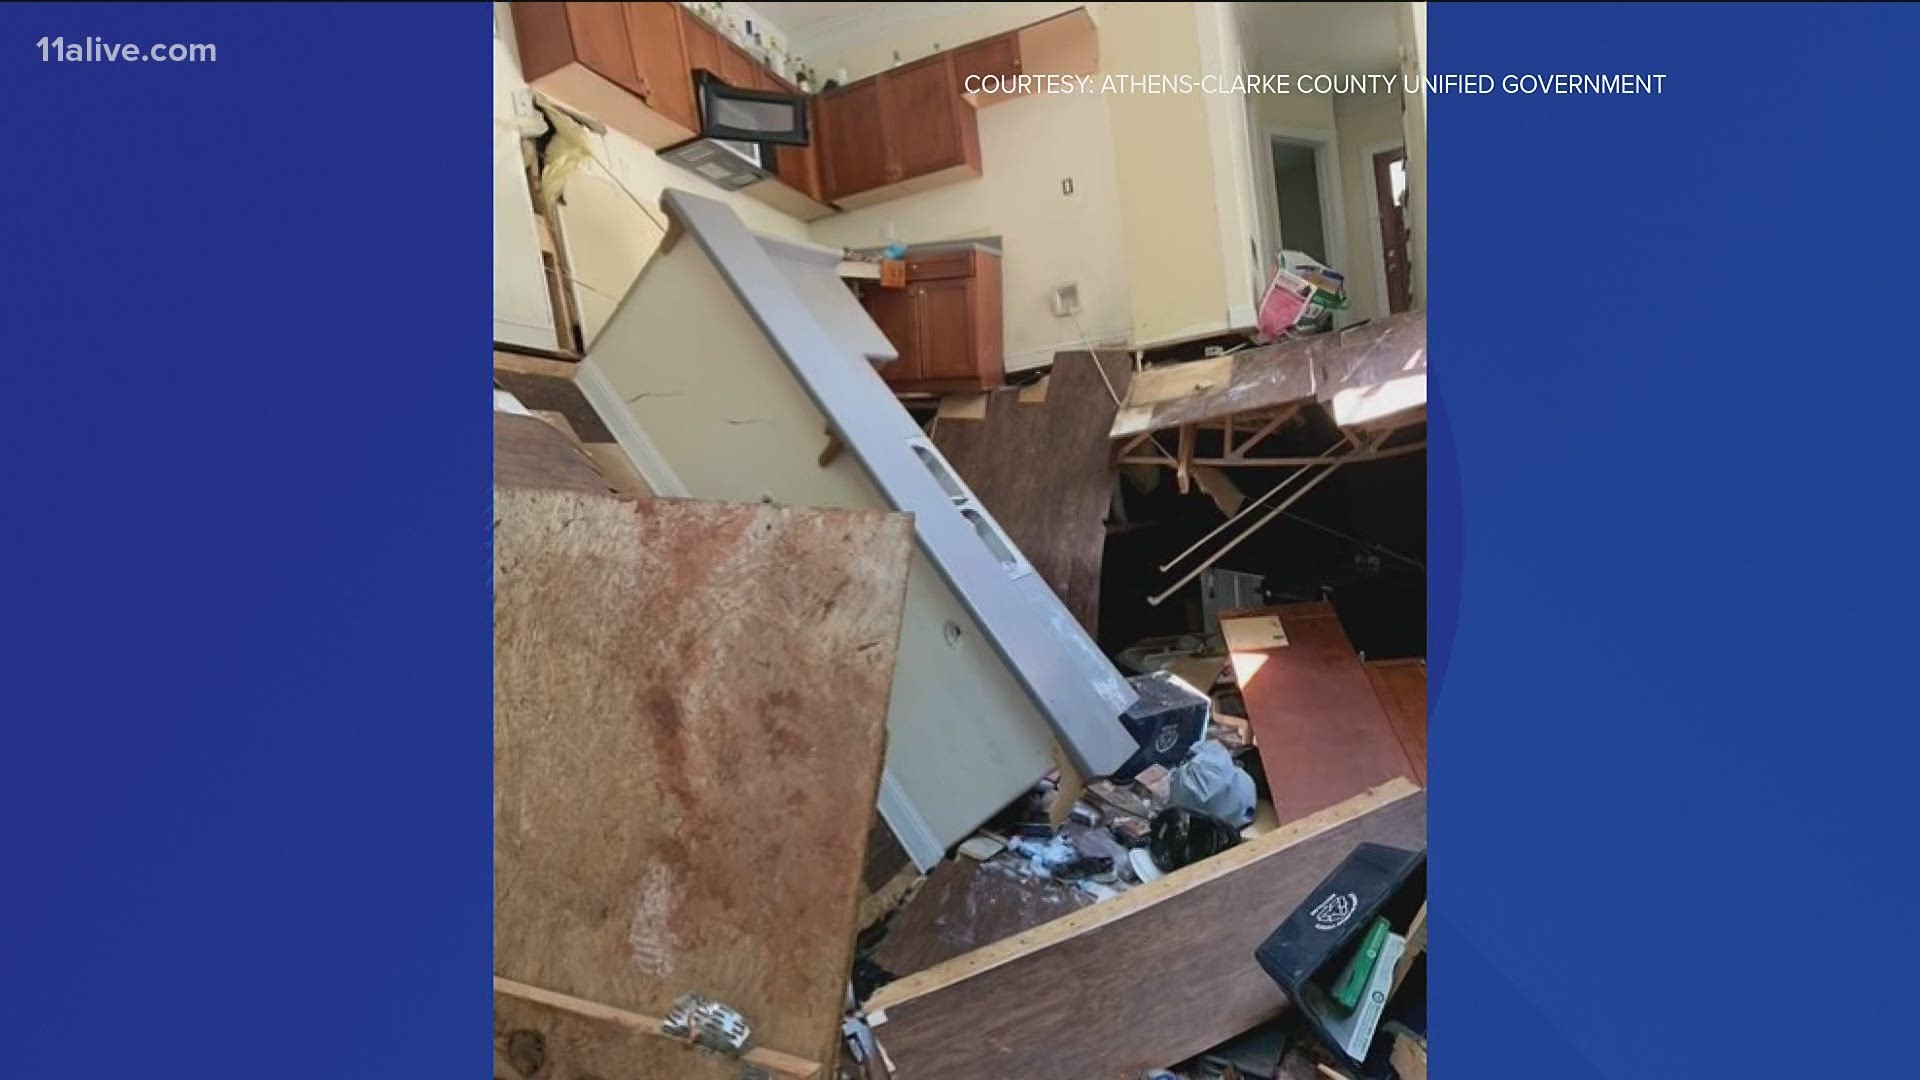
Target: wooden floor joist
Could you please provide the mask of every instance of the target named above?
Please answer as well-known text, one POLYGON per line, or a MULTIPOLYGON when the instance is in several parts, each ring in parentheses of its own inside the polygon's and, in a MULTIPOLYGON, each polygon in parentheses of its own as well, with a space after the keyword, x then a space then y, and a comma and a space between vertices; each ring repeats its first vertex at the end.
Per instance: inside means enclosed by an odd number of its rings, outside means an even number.
MULTIPOLYGON (((728 1072, 737 1072, 724 1058, 701 1059, 701 1055, 709 1053, 662 1032, 663 1020, 495 976, 494 990, 497 997, 539 1006, 598 1024, 623 1029, 622 1036, 671 1044, 684 1049, 688 1074, 716 1064, 728 1072)), ((779 1080, 813 1080, 821 1075, 820 1063, 765 1048, 755 1047, 742 1054, 738 1062, 759 1068, 779 1080)), ((516 1049, 509 1044, 498 1051, 511 1059, 516 1049)), ((545 1070, 545 1060, 530 1071, 537 1073, 545 1070)), ((549 1053, 543 1045, 539 1052, 543 1060, 549 1053)), ((515 1065, 515 1071, 529 1071, 522 1065, 515 1065)))
POLYGON ((1405 779, 1397 779, 1215 857, 1002 942, 974 951, 884 987, 867 1002, 866 1013, 895 1067, 894 1080, 993 1080, 1012 1075, 1131 1080, 1147 1069, 1172 1065, 1271 1018, 1284 1007, 1285 997, 1254 961, 1255 948, 1359 842, 1376 842, 1407 849, 1425 848, 1425 792, 1405 779))

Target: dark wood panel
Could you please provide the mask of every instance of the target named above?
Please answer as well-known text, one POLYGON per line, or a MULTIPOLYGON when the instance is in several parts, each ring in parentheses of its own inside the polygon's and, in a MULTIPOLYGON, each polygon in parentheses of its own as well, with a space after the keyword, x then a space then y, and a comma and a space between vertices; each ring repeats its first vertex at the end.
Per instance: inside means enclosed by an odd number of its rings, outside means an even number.
POLYGON ((624 5, 615 3, 566 3, 566 8, 575 52, 580 62, 609 80, 636 94, 642 91, 633 60, 625 20, 624 5))
POLYGON ((922 342, 921 373, 925 378, 964 378, 980 374, 979 356, 976 345, 971 281, 964 279, 949 279, 926 282, 909 287, 916 295, 922 342))
POLYGON ((1296 821, 1394 777, 1411 777, 1415 772, 1331 605, 1319 602, 1278 606, 1222 616, 1267 615, 1278 616, 1287 639, 1285 647, 1235 651, 1231 657, 1279 822, 1296 821))
POLYGON ((644 99, 649 106, 689 130, 698 129, 691 79, 680 28, 684 10, 679 4, 660 2, 626 3, 626 22, 631 52, 638 76, 645 89, 644 99))
POLYGON ((871 955, 872 961, 894 976, 907 976, 1039 926, 1094 903, 1093 898, 1070 883, 1023 877, 1003 866, 990 868, 964 856, 937 865, 917 894, 895 918, 884 939, 871 955))
POLYGON ((818 114, 822 126, 821 144, 823 181, 829 200, 883 186, 889 181, 886 141, 883 123, 879 82, 874 79, 819 98, 818 114))
POLYGON ((1362 841, 1414 850, 1426 847, 1426 796, 1402 780, 1321 815, 1279 830, 1120 896, 884 987, 867 1004, 887 1017, 876 1030, 894 1064, 896 1080, 999 1080, 1010 1075, 1098 1080, 1134 1080, 1147 1069, 1168 1067, 1272 1018, 1284 1008, 1285 996, 1255 962, 1254 948, 1362 841))
POLYGON ((918 379, 922 374, 919 321, 916 314, 917 296, 909 289, 870 288, 863 296, 863 305, 881 332, 899 353, 899 358, 892 363, 882 365, 879 370, 885 380, 895 382, 918 379))
POLYGON ((961 105, 951 54, 942 54, 883 74, 879 80, 889 153, 890 180, 909 179, 966 162, 959 112, 961 105))
POLYGON ((1369 679, 1400 741, 1414 774, 1414 779, 1425 786, 1427 779, 1427 670, 1423 659, 1366 662, 1364 666, 1369 679))
POLYGON ((935 427, 933 442, 1089 635, 1097 633, 1099 588, 1106 532, 1104 523, 1116 477, 1108 434, 1116 409, 1106 381, 1124 396, 1133 371, 1129 356, 1119 352, 1096 354, 1080 352, 1056 354, 1042 402, 1021 402, 1019 389, 1005 388, 989 395, 985 420, 943 420, 935 427))

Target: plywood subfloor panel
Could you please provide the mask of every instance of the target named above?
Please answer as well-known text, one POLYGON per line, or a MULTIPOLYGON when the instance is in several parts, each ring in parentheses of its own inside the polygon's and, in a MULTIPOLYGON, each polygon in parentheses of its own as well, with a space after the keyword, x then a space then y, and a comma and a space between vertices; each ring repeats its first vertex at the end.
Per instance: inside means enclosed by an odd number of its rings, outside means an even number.
POLYGON ((1232 663, 1279 820, 1282 824, 1300 819, 1393 778, 1415 775, 1407 756, 1330 604, 1314 602, 1230 613, 1232 617, 1277 615, 1285 632, 1286 646, 1232 652, 1232 663))
POLYGON ((1415 780, 1424 786, 1426 782, 1427 744, 1427 672, 1424 659, 1366 661, 1364 668, 1376 694, 1388 716, 1405 752, 1415 780))
POLYGON ((1071 1077, 1075 1080, 1135 1080, 1143 1070, 1175 1064, 1274 1017, 1286 998, 1254 960, 1254 949, 1358 843, 1371 841, 1408 849, 1425 848, 1426 796, 1403 779, 1115 898, 885 987, 867 1003, 870 1020, 877 1009, 885 1019, 875 1030, 897 1069, 892 1080, 1000 1080, 1010 1076, 1071 1077))
POLYGON ((1069 883, 1020 877, 1004 867, 991 867, 962 856, 940 864, 897 918, 870 959, 895 976, 909 975, 1031 929, 1092 904, 1094 899, 1069 883))
POLYGON ((1123 352, 1057 354, 1041 401, 1020 401, 1025 391, 1010 387, 987 394, 984 420, 942 418, 934 427, 933 442, 1089 635, 1097 632, 1100 571, 1105 539, 1105 520, 1116 475, 1109 432, 1116 410, 1113 394, 1126 395, 1132 374, 1131 360, 1123 352))
POLYGON ((824 1062, 835 1045, 851 951, 862 857, 877 781, 912 538, 906 515, 667 500, 633 502, 575 492, 495 488, 495 972, 505 978, 627 1011, 661 1017, 684 992, 712 995, 744 1012, 767 1048, 824 1062))

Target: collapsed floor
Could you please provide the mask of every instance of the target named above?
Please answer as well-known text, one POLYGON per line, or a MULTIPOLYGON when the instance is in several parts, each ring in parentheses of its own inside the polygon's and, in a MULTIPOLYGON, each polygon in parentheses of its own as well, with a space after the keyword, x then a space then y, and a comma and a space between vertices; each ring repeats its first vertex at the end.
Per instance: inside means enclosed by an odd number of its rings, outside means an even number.
MULTIPOLYGON (((944 676, 895 669, 917 602, 912 581, 930 507, 875 501, 809 505, 755 475, 710 482, 691 427, 680 451, 659 418, 697 423, 691 383, 614 385, 621 369, 496 353, 496 1076, 563 1075, 941 1077, 1182 1075, 1424 1077, 1425 777, 1423 408, 1395 395, 1415 365, 1424 384, 1424 314, 1387 320, 1364 333, 1157 365, 1126 352, 1061 353, 1040 382, 923 406, 926 439, 992 520, 1071 620, 1136 687, 1172 676, 1199 708, 1141 709, 1126 767, 1094 780, 1052 741, 1053 768, 1029 793, 988 805, 919 864, 885 817, 899 717, 944 676), (1340 919, 1337 952, 1314 960, 1315 983, 1283 987, 1280 962, 1265 955, 1291 918, 1320 911, 1327 882, 1376 848, 1422 860, 1340 919), (1341 1009, 1299 1004, 1336 976, 1380 980, 1382 1007, 1357 1054, 1339 1054, 1341 1009), (1375 921, 1403 953, 1394 964, 1364 962, 1375 921), (1222 834, 1198 805, 1252 814, 1222 834), (636 453, 635 418, 652 418, 647 446, 636 453)), ((779 338, 727 305, 783 305, 777 276, 743 287, 759 255, 696 233, 653 279, 705 290, 704 340, 741 327, 729 360, 764 351, 760 372, 806 384, 788 419, 716 411, 716 425, 802 429, 813 447, 780 463, 789 472, 871 469, 870 448, 779 338)), ((979 804, 976 775, 957 767, 937 782, 979 804)), ((800 295, 820 283, 773 255, 800 295)), ((980 629, 953 616, 947 647, 980 629)))

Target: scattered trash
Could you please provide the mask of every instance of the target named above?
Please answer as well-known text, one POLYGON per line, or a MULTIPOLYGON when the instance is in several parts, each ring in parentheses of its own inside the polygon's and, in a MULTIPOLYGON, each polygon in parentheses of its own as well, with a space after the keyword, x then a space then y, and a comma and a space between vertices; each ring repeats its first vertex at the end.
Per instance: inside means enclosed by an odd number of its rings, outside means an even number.
POLYGON ((1167 805, 1170 799, 1170 774, 1168 768, 1155 764, 1141 771, 1134 779, 1136 787, 1144 793, 1155 810, 1167 805))
POLYGON ((1150 837, 1150 824, 1142 817, 1122 817, 1111 822, 1109 827, 1116 840, 1130 848, 1138 848, 1146 845, 1150 837))
POLYGON ((1074 846, 1065 836, 1054 836, 1043 841, 1025 837, 1013 837, 1006 846, 1009 851, 1025 859, 1025 869, 1030 876, 1048 878, 1059 876, 1055 872, 1071 864, 1081 856, 1074 846))
POLYGON ((1128 788, 1119 786, 1108 780, 1099 780, 1087 785, 1087 795, 1107 806, 1121 816, 1131 816, 1137 818, 1150 818, 1154 811, 1152 804, 1128 788))
POLYGON ((1070 820, 1085 826, 1098 826, 1102 820, 1102 816, 1098 809, 1083 801, 1075 803, 1070 812, 1070 820))

